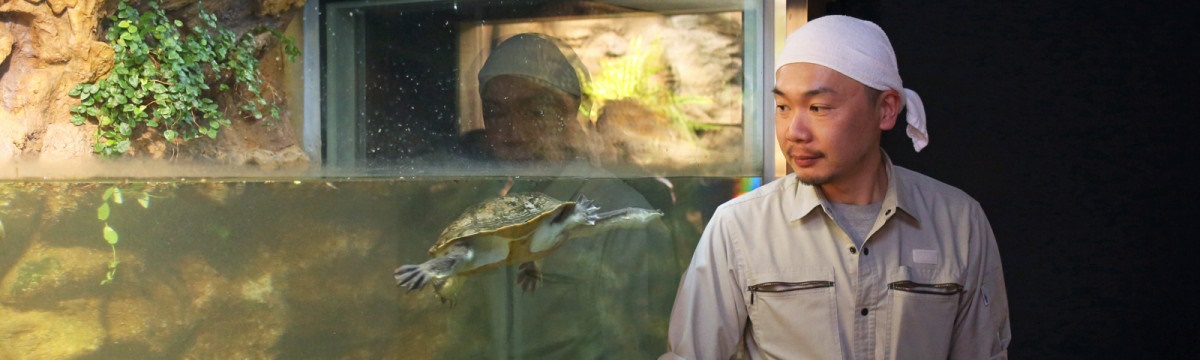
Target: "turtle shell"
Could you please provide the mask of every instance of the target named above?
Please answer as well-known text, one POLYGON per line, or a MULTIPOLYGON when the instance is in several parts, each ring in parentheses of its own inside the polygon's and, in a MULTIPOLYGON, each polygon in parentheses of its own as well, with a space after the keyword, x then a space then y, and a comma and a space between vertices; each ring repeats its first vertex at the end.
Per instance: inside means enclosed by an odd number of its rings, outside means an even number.
POLYGON ((541 193, 516 193, 491 199, 470 207, 444 229, 435 245, 428 250, 433 255, 460 240, 483 234, 494 234, 498 233, 514 240, 533 231, 540 223, 563 208, 574 206, 575 202, 559 200, 541 193))

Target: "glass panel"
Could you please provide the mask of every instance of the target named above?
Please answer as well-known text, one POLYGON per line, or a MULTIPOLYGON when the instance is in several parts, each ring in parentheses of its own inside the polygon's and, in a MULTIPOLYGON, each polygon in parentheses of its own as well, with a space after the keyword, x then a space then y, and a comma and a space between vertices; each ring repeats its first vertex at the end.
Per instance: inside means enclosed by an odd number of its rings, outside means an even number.
MULTIPOLYGON (((372 359, 653 358, 665 350, 667 323, 679 278, 708 219, 719 204, 759 185, 764 144, 762 114, 762 15, 756 1, 309 1, 301 9, 227 1, 203 1, 221 24, 255 48, 264 76, 259 90, 281 116, 255 120, 240 104, 249 87, 207 91, 230 119, 218 135, 182 141, 143 121, 134 129, 106 129, 96 114, 77 125, 66 122, 79 98, 67 93, 80 76, 76 60, 34 65, 30 46, 29 25, 50 18, 74 22, 77 8, 64 17, 45 6, 45 14, 18 14, 3 83, 9 89, 28 89, 9 104, 40 97, 57 101, 44 114, 4 104, 0 132, 15 145, 0 148, 0 359, 291 358, 372 359), (432 281, 414 292, 397 286, 395 268, 461 259, 437 246, 440 237, 448 248, 471 244, 471 268, 449 274, 438 291, 453 302, 440 302, 432 281), (90 151, 104 132, 131 130, 129 152, 115 159, 98 158, 90 151), (301 63, 287 62, 289 45, 303 49, 301 63), (564 120, 521 128, 518 119, 564 120), (578 211, 594 214, 596 225, 578 223, 578 211), (524 200, 506 205, 490 202, 505 195, 524 200), (459 230, 468 241, 442 235, 459 230)), ((160 30, 196 24, 200 12, 171 1, 160 30)), ((108 54, 112 44, 97 41, 86 54, 108 54)), ((130 2, 145 14, 151 2, 130 2)), ((125 27, 153 28, 132 19, 125 27)), ((143 97, 149 110, 158 98, 143 97)), ((121 91, 145 91, 130 84, 121 91)))
MULTIPOLYGON (((744 178, 603 179, 474 177, 470 178, 418 178, 338 181, 191 181, 115 183, 77 182, 0 182, 0 298, 1 337, 0 358, 103 359, 191 358, 212 359, 651 359, 665 350, 668 317, 679 279, 707 219, 718 204, 737 194, 744 178), (466 210, 503 193, 511 195, 539 191, 560 200, 586 196, 602 211, 631 207, 660 210, 664 215, 633 226, 568 239, 539 260, 540 288, 524 292, 518 282, 523 269, 517 263, 452 277, 453 304, 439 302, 430 284, 411 292, 396 286, 392 269, 431 260, 428 250, 450 224, 464 212, 502 220, 508 213, 466 210)), ((478 221, 476 230, 509 224, 478 221)), ((528 211, 521 205, 505 211, 528 211)), ((478 248, 480 258, 493 254, 478 248)))
POLYGON ((761 86, 758 74, 760 46, 756 46, 759 8, 739 1, 632 1, 330 1, 324 3, 324 28, 325 158, 328 166, 353 173, 462 174, 495 174, 562 175, 561 165, 576 162, 599 166, 615 174, 759 176, 762 172, 762 126, 755 106, 761 86))

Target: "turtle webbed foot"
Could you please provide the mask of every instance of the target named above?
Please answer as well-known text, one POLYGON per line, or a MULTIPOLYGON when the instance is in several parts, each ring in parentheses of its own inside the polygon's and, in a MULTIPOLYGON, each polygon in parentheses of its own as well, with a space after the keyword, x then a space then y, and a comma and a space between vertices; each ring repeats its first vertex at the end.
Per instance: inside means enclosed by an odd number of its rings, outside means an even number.
POLYGON ((432 281, 445 278, 453 274, 457 265, 471 255, 470 248, 460 246, 455 248, 451 253, 444 256, 431 259, 419 265, 404 265, 398 268, 394 272, 394 276, 397 281, 397 286, 407 287, 410 291, 421 289, 428 283, 432 281))
POLYGON ((542 279, 542 274, 535 262, 529 261, 519 265, 519 271, 517 279, 517 283, 521 286, 522 290, 529 292, 535 291, 541 285, 542 279))
POLYGON ((419 265, 402 265, 394 271, 394 277, 397 282, 397 286, 408 288, 411 291, 418 290, 424 287, 424 286, 433 276, 419 265))

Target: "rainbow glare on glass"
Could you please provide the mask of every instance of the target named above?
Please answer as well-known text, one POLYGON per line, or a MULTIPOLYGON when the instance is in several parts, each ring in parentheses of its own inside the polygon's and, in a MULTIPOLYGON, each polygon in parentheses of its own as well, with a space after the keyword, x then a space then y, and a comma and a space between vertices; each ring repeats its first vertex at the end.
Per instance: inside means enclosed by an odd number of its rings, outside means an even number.
POLYGON ((741 195, 751 191, 761 186, 762 184, 762 177, 752 177, 750 178, 741 178, 734 180, 734 197, 737 197, 741 195))

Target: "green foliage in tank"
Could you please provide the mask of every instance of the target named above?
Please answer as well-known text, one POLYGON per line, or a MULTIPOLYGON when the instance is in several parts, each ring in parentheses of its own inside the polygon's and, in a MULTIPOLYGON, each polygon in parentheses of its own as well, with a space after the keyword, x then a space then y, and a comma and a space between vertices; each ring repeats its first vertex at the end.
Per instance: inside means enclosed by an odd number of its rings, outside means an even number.
MULTIPOLYGON (((108 270, 106 275, 106 279, 102 280, 101 285, 106 285, 114 280, 119 263, 115 246, 119 241, 119 233, 109 225, 108 221, 112 212, 112 207, 124 204, 124 195, 121 189, 116 184, 107 189, 102 196, 101 204, 97 209, 97 218, 105 224, 102 230, 102 237, 112 250, 112 258, 108 264, 108 270)), ((126 193, 139 193, 137 196, 137 203, 143 208, 148 209, 152 197, 143 184, 134 187, 132 191, 127 190, 126 193)))
POLYGON ((107 222, 111 213, 110 201, 115 204, 123 204, 123 197, 118 187, 114 185, 106 190, 102 198, 101 204, 97 209, 97 218, 105 223, 102 232, 103 239, 110 245, 112 252, 112 258, 109 263, 106 279, 101 282, 101 286, 107 284, 114 280, 117 267, 119 263, 115 246, 119 240, 119 235, 107 222))
POLYGON ((583 84, 583 90, 594 103, 590 109, 583 109, 584 114, 594 122, 607 101, 627 99, 635 100, 641 105, 670 119, 672 123, 686 130, 701 130, 711 127, 693 119, 682 110, 682 106, 690 104, 703 104, 710 103, 711 99, 699 96, 678 96, 658 78, 665 69, 661 60, 662 49, 655 44, 643 45, 641 38, 635 38, 630 41, 627 53, 622 57, 601 61, 599 70, 595 77, 583 84))
MULTIPOLYGON (((68 95, 81 99, 81 103, 71 109, 73 125, 82 125, 91 120, 99 125, 95 134, 94 152, 107 156, 116 156, 126 153, 130 147, 132 133, 142 125, 159 129, 167 142, 185 141, 203 137, 215 138, 221 128, 231 124, 213 98, 216 94, 240 87, 245 90, 245 102, 240 109, 241 114, 257 119, 264 119, 264 111, 274 118, 279 118, 277 106, 263 98, 259 61, 255 56, 254 33, 239 35, 218 25, 216 16, 199 8, 199 24, 186 30, 183 21, 170 19, 155 2, 148 3, 149 11, 143 13, 121 0, 116 13, 108 18, 111 22, 106 37, 114 51, 114 67, 109 75, 92 83, 80 83, 68 95)), ((284 50, 292 61, 299 52, 293 40, 276 31, 271 32, 283 38, 284 50)))

